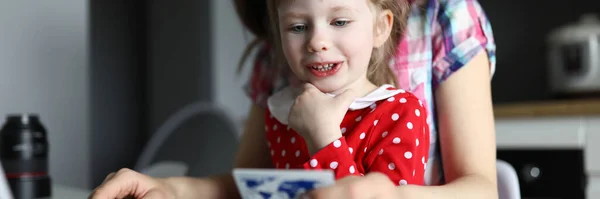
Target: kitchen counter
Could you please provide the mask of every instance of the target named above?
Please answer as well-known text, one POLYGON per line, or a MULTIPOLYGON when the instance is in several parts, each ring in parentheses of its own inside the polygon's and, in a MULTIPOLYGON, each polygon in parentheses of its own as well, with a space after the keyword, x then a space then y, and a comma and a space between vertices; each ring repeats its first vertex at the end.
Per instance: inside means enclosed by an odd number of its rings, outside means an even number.
POLYGON ((511 118, 534 117, 545 117, 560 116, 562 117, 575 116, 579 117, 584 116, 600 116, 600 98, 593 99, 573 99, 565 100, 543 101, 534 101, 519 103, 514 103, 494 105, 494 113, 496 118, 511 118))

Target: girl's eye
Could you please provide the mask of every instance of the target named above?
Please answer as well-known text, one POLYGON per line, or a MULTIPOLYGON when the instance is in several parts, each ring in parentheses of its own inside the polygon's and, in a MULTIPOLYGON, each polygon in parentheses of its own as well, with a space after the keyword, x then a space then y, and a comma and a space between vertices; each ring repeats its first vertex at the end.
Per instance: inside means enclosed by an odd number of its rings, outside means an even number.
POLYGON ((341 20, 337 20, 333 22, 332 25, 337 26, 344 26, 348 24, 349 22, 350 21, 341 20))
POLYGON ((293 32, 299 33, 305 31, 306 27, 305 25, 295 25, 293 26, 289 29, 293 32))

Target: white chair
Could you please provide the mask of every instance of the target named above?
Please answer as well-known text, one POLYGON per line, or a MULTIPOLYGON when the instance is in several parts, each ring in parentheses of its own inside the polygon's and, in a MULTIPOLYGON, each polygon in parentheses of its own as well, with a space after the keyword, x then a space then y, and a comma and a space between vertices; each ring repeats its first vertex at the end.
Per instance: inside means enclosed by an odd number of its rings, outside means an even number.
POLYGON ((499 195, 499 199, 521 199, 519 179, 518 180, 518 175, 514 167, 507 162, 502 160, 497 160, 497 178, 498 182, 497 183, 499 195))
POLYGON ((148 143, 142 152, 135 166, 135 170, 155 177, 179 176, 204 177, 214 174, 230 172, 233 166, 233 162, 238 145, 238 129, 232 119, 225 112, 225 111, 214 104, 202 102, 196 102, 182 108, 176 112, 164 122, 152 136, 148 143))

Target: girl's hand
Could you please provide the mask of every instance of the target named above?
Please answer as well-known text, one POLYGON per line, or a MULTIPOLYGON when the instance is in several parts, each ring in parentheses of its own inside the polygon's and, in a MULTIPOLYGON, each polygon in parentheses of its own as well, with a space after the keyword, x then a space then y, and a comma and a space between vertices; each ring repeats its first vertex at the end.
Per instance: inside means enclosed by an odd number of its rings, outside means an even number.
POLYGON ((311 154, 341 137, 341 131, 339 127, 350 105, 356 97, 352 90, 347 90, 337 96, 333 97, 323 93, 311 84, 307 83, 303 87, 303 92, 297 97, 292 106, 288 117, 289 125, 304 138, 311 154))

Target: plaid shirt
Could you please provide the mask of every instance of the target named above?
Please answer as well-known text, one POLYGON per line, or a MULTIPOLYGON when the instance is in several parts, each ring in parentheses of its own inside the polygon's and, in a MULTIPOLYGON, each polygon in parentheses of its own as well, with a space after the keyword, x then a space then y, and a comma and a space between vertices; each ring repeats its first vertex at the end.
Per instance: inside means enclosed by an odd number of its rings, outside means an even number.
MULTIPOLYGON (((407 23, 407 30, 399 43, 398 51, 390 65, 398 78, 398 87, 410 91, 422 100, 430 114, 429 122, 431 134, 430 158, 427 165, 426 184, 438 184, 443 183, 442 173, 437 142, 437 130, 434 119, 436 115, 434 108, 434 90, 451 75, 465 65, 479 52, 486 51, 489 58, 492 74, 494 73, 496 60, 495 53, 496 49, 491 26, 480 4, 475 0, 428 0, 420 5, 415 2, 419 0, 408 0, 412 3, 411 10, 407 23)), ((285 70, 276 73, 269 61, 271 55, 269 47, 265 45, 257 54, 251 78, 245 88, 246 92, 255 104, 266 107, 266 100, 271 94, 288 85, 290 79, 295 77, 285 70)))

